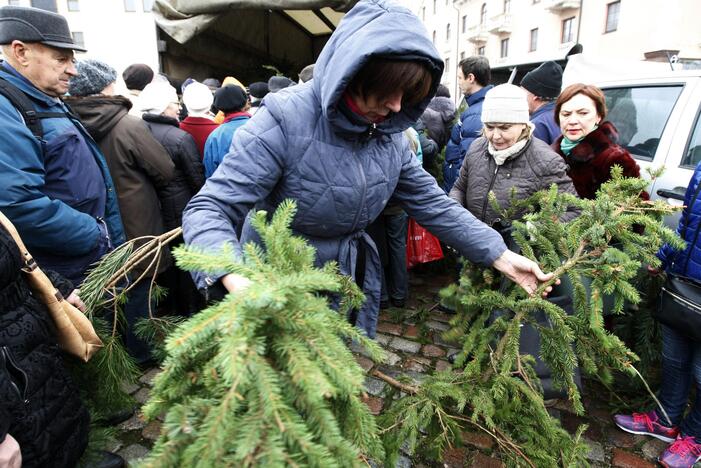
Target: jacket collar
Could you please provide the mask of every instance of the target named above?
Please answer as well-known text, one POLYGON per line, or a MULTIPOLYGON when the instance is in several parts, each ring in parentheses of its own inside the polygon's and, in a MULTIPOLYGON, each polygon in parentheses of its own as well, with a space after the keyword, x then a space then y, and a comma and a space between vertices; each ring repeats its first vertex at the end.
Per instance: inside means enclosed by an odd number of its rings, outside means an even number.
POLYGON ((48 106, 54 105, 62 103, 61 99, 56 97, 50 96, 40 90, 25 77, 22 75, 6 61, 2 61, 0 64, 0 76, 12 84, 31 97, 44 103, 48 106))
POLYGON ((548 102, 542 106, 532 113, 530 117, 532 119, 538 116, 547 113, 551 113, 554 117, 555 102, 551 101, 552 102, 548 102))
POLYGON ((194 125, 213 126, 217 126, 218 124, 212 120, 207 118, 201 117, 189 116, 181 122, 187 125, 194 125))
MULTIPOLYGON (((612 123, 606 121, 601 123, 598 128, 586 135, 582 141, 573 148, 570 155, 565 158, 578 162, 586 162, 591 160, 602 151, 612 146, 617 145, 618 139, 618 134, 616 129, 612 123)), ((560 146, 563 136, 561 136, 553 143, 553 147, 561 154, 560 146)))
POLYGON ((145 113, 141 116, 143 120, 148 122, 164 124, 171 125, 179 128, 179 122, 177 119, 169 117, 162 115, 150 113, 145 113))
POLYGON ((479 102, 484 100, 486 93, 493 88, 493 85, 487 85, 478 91, 466 97, 467 106, 471 106, 479 102))
POLYGON ((226 123, 233 120, 237 120, 246 119, 251 117, 251 114, 247 112, 241 111, 240 112, 226 113, 225 116, 224 121, 221 123, 226 123))

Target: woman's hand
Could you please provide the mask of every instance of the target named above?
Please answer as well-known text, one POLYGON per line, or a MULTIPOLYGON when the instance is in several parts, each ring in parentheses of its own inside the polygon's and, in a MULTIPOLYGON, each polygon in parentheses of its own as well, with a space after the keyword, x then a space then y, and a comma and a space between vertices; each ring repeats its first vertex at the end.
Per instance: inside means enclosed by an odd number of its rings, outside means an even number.
POLYGON ((74 306, 84 313, 86 312, 86 307, 82 300, 81 300, 79 296, 80 292, 80 289, 74 289, 71 293, 66 299, 66 301, 74 306))
MULTIPOLYGON (((535 293, 540 283, 552 279, 553 273, 544 274, 536 262, 517 254, 507 249, 493 264, 492 266, 507 276, 508 278, 521 287, 530 295, 535 293)), ((548 286, 542 295, 546 297, 548 293, 552 291, 552 286, 548 286)))
POLYGON ((4 441, 0 445, 0 468, 21 468, 22 463, 22 459, 20 447, 17 441, 9 434, 7 434, 4 441))
POLYGON ((250 280, 242 276, 234 274, 228 274, 221 278, 221 282, 228 292, 238 292, 244 290, 251 284, 250 280))

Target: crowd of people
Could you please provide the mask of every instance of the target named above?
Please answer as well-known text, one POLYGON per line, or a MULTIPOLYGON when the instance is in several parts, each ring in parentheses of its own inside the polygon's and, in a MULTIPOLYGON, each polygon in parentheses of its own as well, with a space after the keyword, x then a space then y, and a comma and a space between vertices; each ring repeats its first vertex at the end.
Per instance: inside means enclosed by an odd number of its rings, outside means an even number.
MULTIPOLYGON (((407 219, 411 217, 469 261, 496 268, 531 294, 550 277, 532 261, 510 250, 509 228, 522 212, 507 220, 487 201, 491 192, 502 206, 556 184, 560 192, 592 199, 617 164, 629 178, 641 176, 634 158, 617 143, 617 129, 607 118, 606 100, 600 89, 588 84, 574 84, 562 89, 562 67, 547 61, 514 84, 492 84, 489 61, 481 55, 461 60, 457 73, 464 111, 458 112, 447 88, 440 84, 444 65, 418 18, 405 9, 384 0, 362 0, 348 13, 313 64, 300 71, 298 83, 282 75, 245 85, 233 76, 176 82, 142 64, 133 64, 121 72, 127 91, 117 94, 118 71, 101 59, 74 60, 74 51, 79 51, 62 16, 34 8, 0 7, 0 42, 4 59, 0 64, 0 210, 15 224, 38 263, 68 300, 79 304, 79 286, 93 263, 122 242, 162 234, 183 225, 183 242, 214 251, 229 243, 238 257, 243 243, 259 241, 249 222, 252 210, 273 211, 285 199, 295 199, 298 209, 291 228, 315 246, 318 265, 333 261, 363 289, 367 302, 347 318, 371 338, 375 336, 380 308, 404 306, 409 294, 406 265, 407 219), (443 167, 435 171, 434 162, 443 153, 443 167)), ((0 467, 73 466, 86 448, 89 417, 62 362, 50 322, 24 280, 17 245, 0 227, 0 461, 0 467)), ((616 416, 615 423, 628 432, 652 435, 672 443, 659 459, 666 466, 690 466, 701 457, 701 408, 698 404, 682 422, 684 405, 693 380, 700 389, 701 379, 695 365, 698 345, 665 328, 663 370, 675 384, 663 384, 661 400, 670 419, 664 422, 656 411, 616 416)), ((185 316, 199 312, 207 301, 246 288, 249 280, 238 275, 186 274, 175 267, 167 251, 156 272, 140 264, 131 275, 153 277, 171 292, 161 307, 185 316)), ((134 323, 149 312, 148 279, 129 291, 122 337, 128 351, 141 366, 152 362, 149 346, 134 334, 134 323)), ((695 252, 697 220, 693 229, 680 231, 691 243, 683 253, 664 248, 660 255, 671 269, 695 252)), ((100 466, 119 467, 123 460, 105 453, 100 466)), ((701 278, 701 272, 686 260, 684 275, 701 278)), ((688 225, 699 214, 688 209, 681 220, 688 225)), ((687 196, 698 196, 699 170, 687 196)), ((562 215, 562 223, 579 215, 574 209, 562 215)))

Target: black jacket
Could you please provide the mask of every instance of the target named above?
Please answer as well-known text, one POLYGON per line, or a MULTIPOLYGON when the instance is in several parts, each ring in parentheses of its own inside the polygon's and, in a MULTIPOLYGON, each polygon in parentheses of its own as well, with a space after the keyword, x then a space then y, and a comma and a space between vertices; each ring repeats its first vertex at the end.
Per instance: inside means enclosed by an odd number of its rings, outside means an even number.
POLYGON ((165 147, 175 165, 175 175, 173 180, 163 189, 159 193, 161 203, 165 229, 170 230, 180 226, 182 222, 182 212, 189 201, 200 189, 204 183, 204 170, 196 144, 192 136, 178 127, 178 120, 159 115, 151 114, 144 114, 143 119, 151 131, 155 139, 165 147))
MULTIPOLYGON (((54 324, 46 308, 31 295, 29 287, 20 269, 22 265, 19 250, 10 235, 0 226, 0 443, 8 433, 18 441, 21 449, 24 468, 39 467, 74 467, 87 446, 89 416, 64 365, 61 353, 56 344, 54 324)), ((57 274, 46 271, 53 283, 65 296, 72 290, 72 285, 57 274)))

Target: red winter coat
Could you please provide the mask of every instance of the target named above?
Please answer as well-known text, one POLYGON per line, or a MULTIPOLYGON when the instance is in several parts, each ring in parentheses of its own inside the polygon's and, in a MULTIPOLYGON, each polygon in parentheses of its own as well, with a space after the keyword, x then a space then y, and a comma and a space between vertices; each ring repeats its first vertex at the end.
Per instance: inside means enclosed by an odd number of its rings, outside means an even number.
MULTIPOLYGON (((617 165, 623 167, 623 175, 627 177, 640 177, 640 171, 639 167, 628 151, 617 144, 618 134, 613 124, 609 122, 603 122, 599 127, 590 133, 576 146, 567 157, 559 147, 564 136, 560 136, 551 146, 565 161, 569 168, 567 172, 571 179, 579 196, 586 199, 594 199, 600 186, 611 178, 610 173, 612 166, 617 165)), ((642 192, 641 197, 647 200, 649 196, 646 192, 642 192)))

